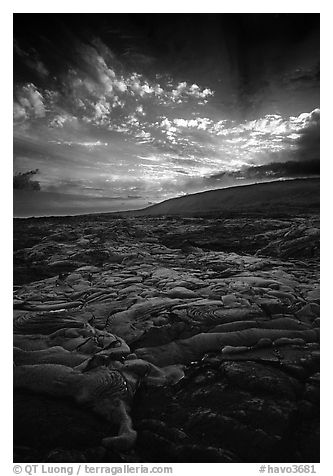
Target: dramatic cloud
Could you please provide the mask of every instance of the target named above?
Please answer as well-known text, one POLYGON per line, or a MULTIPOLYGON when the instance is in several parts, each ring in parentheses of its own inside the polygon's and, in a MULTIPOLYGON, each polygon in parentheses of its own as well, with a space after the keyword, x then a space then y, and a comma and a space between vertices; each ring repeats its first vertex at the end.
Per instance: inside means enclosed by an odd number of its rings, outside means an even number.
POLYGON ((300 135, 297 139, 297 155, 299 160, 315 159, 319 162, 320 154, 320 113, 319 109, 315 109, 307 118, 304 125, 304 128, 299 131, 300 135))
POLYGON ((45 116, 46 112, 45 110, 44 99, 42 95, 38 90, 34 84, 29 83, 20 88, 17 88, 16 95, 16 100, 14 103, 14 121, 20 121, 21 119, 36 118, 41 118, 45 116))
POLYGON ((177 16, 172 16, 172 29, 163 29, 165 21, 132 17, 116 15, 104 22, 101 16, 92 20, 85 16, 55 17, 54 25, 48 16, 36 19, 36 28, 21 21, 16 30, 14 81, 14 173, 23 174, 28 170, 39 169, 39 183, 43 191, 101 197, 143 197, 147 204, 184 193, 257 180, 311 175, 319 171, 319 120, 316 46, 308 59, 303 59, 303 39, 299 38, 293 47, 279 49, 279 54, 286 53, 285 60, 276 59, 281 71, 273 68, 271 61, 278 39, 267 37, 267 45, 260 46, 248 27, 246 39, 235 17, 230 23, 217 16, 204 17, 200 15, 191 17, 185 35, 183 22, 177 23, 177 16), (261 63, 266 64, 270 77, 262 68, 261 63), (254 51, 258 52, 258 62, 253 55, 254 51), (216 18, 224 24, 223 30, 216 18))
POLYGON ((315 175, 319 175, 320 171, 320 165, 318 160, 309 160, 300 162, 295 161, 281 162, 273 162, 265 165, 245 167, 240 170, 232 172, 224 172, 210 176, 207 180, 214 182, 227 177, 233 177, 239 179, 265 179, 279 178, 308 176, 315 175))
POLYGON ((32 177, 38 173, 38 169, 34 170, 33 170, 23 173, 19 173, 14 176, 13 182, 13 186, 14 190, 24 190, 39 191, 40 189, 40 185, 38 181, 34 180, 32 180, 32 177))

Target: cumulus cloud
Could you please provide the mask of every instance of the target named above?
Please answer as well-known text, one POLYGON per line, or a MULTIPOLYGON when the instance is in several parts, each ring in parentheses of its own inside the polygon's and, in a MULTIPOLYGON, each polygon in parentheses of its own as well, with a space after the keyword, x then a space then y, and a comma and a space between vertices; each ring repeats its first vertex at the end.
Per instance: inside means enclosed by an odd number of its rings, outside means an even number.
MULTIPOLYGON (((162 115, 169 107, 176 108, 188 103, 198 104, 202 101, 206 101, 215 93, 210 89, 187 81, 176 82, 170 77, 159 75, 149 78, 133 69, 129 70, 101 40, 95 38, 88 44, 73 39, 73 51, 67 52, 68 68, 58 77, 53 77, 48 90, 39 88, 33 83, 27 83, 17 88, 14 106, 14 122, 17 124, 34 119, 46 118, 51 129, 64 130, 89 126, 101 127, 105 131, 110 131, 130 136, 137 142, 152 143, 158 147, 171 148, 175 150, 178 146, 184 150, 189 144, 185 134, 182 139, 179 129, 181 125, 162 115)), ((203 131, 207 130, 211 124, 211 120, 207 118, 199 118, 194 121, 187 120, 186 127, 203 131)), ((17 46, 17 54, 26 59, 29 55, 17 46)), ((48 73, 46 68, 44 74, 48 73)))
POLYGON ((195 128, 199 130, 207 130, 213 123, 214 122, 210 119, 205 117, 204 118, 198 117, 199 118, 186 120, 187 119, 174 119, 173 122, 176 126, 180 127, 189 128, 195 128))
POLYGON ((63 114, 58 114, 51 120, 50 121, 49 126, 53 128, 62 128, 67 124, 76 125, 78 121, 77 117, 71 115, 67 113, 61 113, 63 114))
POLYGON ((19 104, 20 103, 14 102, 13 109, 13 116, 14 122, 21 122, 27 119, 28 115, 25 108, 19 104))
POLYGON ((197 102, 206 100, 215 93, 210 89, 185 82, 175 83, 169 79, 163 85, 159 82, 149 79, 142 74, 135 71, 127 71, 107 46, 99 40, 95 40, 90 45, 79 43, 76 48, 80 62, 69 67, 67 74, 62 77, 63 92, 66 96, 67 102, 73 109, 71 113, 75 115, 80 111, 85 121, 100 125, 116 127, 120 125, 120 120, 135 112, 142 117, 147 114, 145 103, 155 107, 179 104, 193 100, 197 102))
POLYGON ((304 127, 299 131, 300 136, 296 139, 297 149, 297 157, 300 161, 316 159, 318 162, 320 158, 320 109, 315 109, 306 119, 304 123, 304 127))
POLYGON ((251 181, 277 178, 314 175, 319 173, 319 125, 320 111, 317 109, 311 112, 284 118, 279 115, 267 115, 252 121, 241 123, 225 120, 215 121, 206 117, 186 118, 179 118, 171 119, 164 116, 156 123, 156 127, 162 132, 163 139, 159 138, 152 142, 163 152, 164 157, 172 152, 177 154, 177 164, 181 163, 182 157, 194 157, 199 163, 191 166, 186 170, 191 176, 190 184, 195 192, 196 187, 223 186, 229 185, 241 180, 251 181))
POLYGON ((202 89, 196 84, 189 85, 186 81, 184 82, 180 82, 174 90, 173 88, 169 96, 170 100, 173 102, 181 102, 188 98, 193 98, 205 100, 210 96, 214 96, 214 92, 208 88, 202 89))
POLYGON ((146 114, 146 112, 144 110, 142 105, 139 105, 136 109, 136 113, 141 114, 139 115, 145 116, 146 114))
POLYGON ((29 83, 19 88, 16 92, 16 100, 14 103, 14 119, 19 120, 25 118, 40 118, 45 117, 46 112, 45 110, 44 99, 41 93, 33 83, 29 83))

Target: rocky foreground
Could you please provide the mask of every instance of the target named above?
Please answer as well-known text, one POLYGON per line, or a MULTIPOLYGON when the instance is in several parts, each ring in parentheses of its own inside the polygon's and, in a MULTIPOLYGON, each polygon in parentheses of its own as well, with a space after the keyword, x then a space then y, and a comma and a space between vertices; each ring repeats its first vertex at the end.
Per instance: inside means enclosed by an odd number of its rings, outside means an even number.
POLYGON ((91 216, 14 220, 14 460, 18 462, 196 462, 319 462, 319 222, 317 214, 278 218, 247 216, 196 218, 91 216))

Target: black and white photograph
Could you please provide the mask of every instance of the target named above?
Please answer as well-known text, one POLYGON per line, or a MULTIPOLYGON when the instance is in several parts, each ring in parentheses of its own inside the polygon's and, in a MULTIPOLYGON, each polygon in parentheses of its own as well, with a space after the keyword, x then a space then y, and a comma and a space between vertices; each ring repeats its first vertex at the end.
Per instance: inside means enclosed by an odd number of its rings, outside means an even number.
POLYGON ((13 13, 13 82, 13 432, 14 473, 28 474, 26 463, 53 464, 59 474, 66 464, 115 466, 152 464, 161 474, 171 474, 173 463, 256 463, 257 474, 267 474, 274 464, 313 474, 320 459, 320 52, 320 13, 131 13, 13 13))

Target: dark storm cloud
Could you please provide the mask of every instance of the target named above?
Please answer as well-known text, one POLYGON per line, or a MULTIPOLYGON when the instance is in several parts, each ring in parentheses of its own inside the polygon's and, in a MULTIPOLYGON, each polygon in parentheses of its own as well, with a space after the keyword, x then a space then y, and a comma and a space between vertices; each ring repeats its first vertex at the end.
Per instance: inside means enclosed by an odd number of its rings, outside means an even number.
POLYGON ((34 170, 33 170, 22 173, 19 173, 15 175, 14 174, 13 185, 14 190, 20 190, 39 191, 40 189, 40 185, 38 181, 36 180, 32 180, 32 177, 34 177, 34 175, 38 174, 38 169, 34 170))
POLYGON ((304 176, 319 175, 320 171, 320 164, 318 160, 314 159, 315 160, 299 161, 273 162, 265 165, 248 167, 238 171, 230 172, 224 172, 212 175, 206 179, 206 183, 212 185, 221 180, 223 181, 225 178, 248 179, 278 178, 295 177, 304 176))
POLYGON ((245 167, 240 170, 221 172, 207 176, 190 178, 182 183, 182 191, 188 193, 193 193, 204 190, 216 189, 221 188, 238 185, 244 185, 256 182, 261 182, 273 180, 284 179, 319 176, 320 172, 320 162, 316 160, 301 161, 273 162, 264 165, 245 167))
POLYGON ((305 128, 301 131, 301 135, 297 141, 297 150, 296 155, 299 161, 314 160, 319 160, 320 156, 320 110, 316 110, 311 113, 311 116, 309 121, 305 128))

